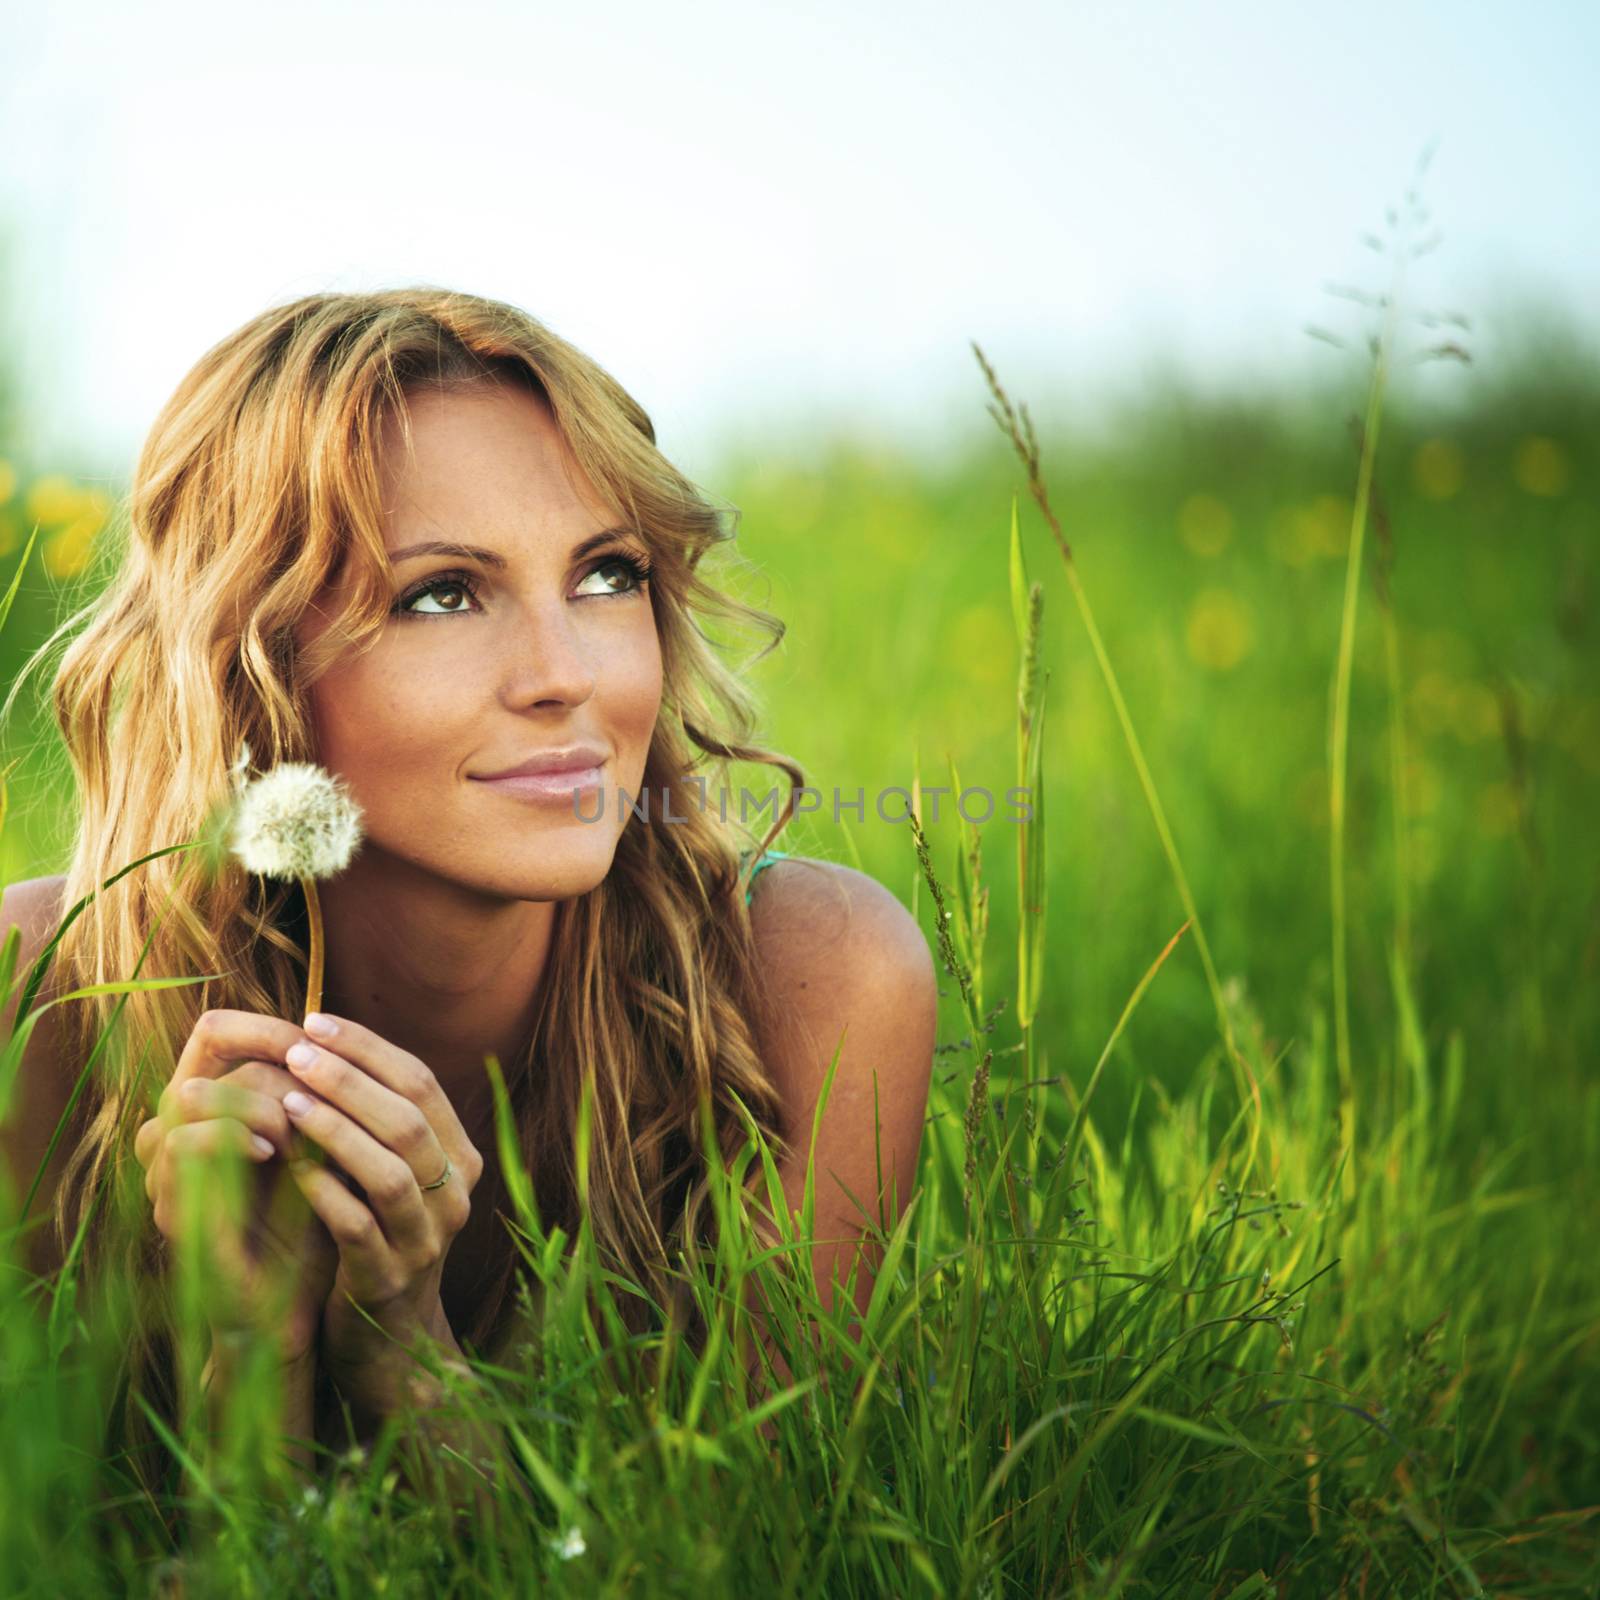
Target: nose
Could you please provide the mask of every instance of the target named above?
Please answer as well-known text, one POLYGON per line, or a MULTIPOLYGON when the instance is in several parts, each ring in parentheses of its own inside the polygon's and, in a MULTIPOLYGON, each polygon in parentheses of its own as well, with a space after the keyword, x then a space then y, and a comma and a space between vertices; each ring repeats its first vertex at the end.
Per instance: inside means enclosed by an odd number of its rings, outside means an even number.
POLYGON ((592 695, 596 686, 596 673, 589 655, 594 647, 583 638, 566 608, 553 606, 518 622, 515 643, 507 650, 510 667, 506 696, 515 704, 580 704, 592 695))

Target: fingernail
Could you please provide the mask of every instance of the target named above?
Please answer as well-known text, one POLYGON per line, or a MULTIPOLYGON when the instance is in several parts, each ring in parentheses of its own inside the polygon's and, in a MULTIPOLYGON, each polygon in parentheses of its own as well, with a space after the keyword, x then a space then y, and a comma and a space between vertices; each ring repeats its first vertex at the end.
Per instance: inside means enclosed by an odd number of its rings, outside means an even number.
POLYGON ((252 1135, 252 1145, 257 1154, 264 1158, 275 1154, 275 1148, 270 1141, 259 1135, 252 1135))
POLYGON ((330 1038, 337 1032, 337 1024, 329 1017, 320 1013, 309 1013, 304 1019, 303 1026, 307 1032, 317 1037, 330 1038))
POLYGON ((286 1063, 292 1067, 308 1068, 316 1063, 317 1055, 316 1048, 301 1040, 286 1050, 286 1063))
POLYGON ((284 1097, 283 1103, 287 1112, 292 1116, 303 1115, 311 1109, 313 1103, 310 1097, 296 1090, 288 1093, 284 1097))

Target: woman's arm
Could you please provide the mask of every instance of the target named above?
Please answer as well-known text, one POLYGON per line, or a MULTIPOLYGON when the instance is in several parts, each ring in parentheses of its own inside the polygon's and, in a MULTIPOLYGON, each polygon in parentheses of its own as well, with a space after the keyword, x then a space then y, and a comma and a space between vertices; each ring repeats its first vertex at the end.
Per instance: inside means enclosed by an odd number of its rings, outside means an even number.
MULTIPOLYGON (((887 888, 860 872, 838 865, 799 860, 769 867, 751 908, 752 927, 767 979, 768 1003, 756 1029, 763 1060, 782 1092, 792 1151, 778 1166, 786 1204, 793 1214, 802 1204, 815 1108, 836 1047, 840 1058, 815 1142, 812 1268, 823 1308, 833 1309, 835 1272, 842 1285, 855 1264, 854 1305, 864 1315, 880 1264, 878 1248, 864 1233, 873 1222, 891 1233, 910 1195, 918 1162, 936 1039, 937 986, 931 950, 914 918, 887 888)), ((759 1294, 751 1283, 748 1301, 759 1337, 782 1385, 794 1381, 788 1365, 775 1349, 759 1294)), ((751 1350, 750 1370, 760 1386, 764 1381, 760 1350, 751 1350)), ((756 1227, 766 1244, 778 1243, 768 1223, 756 1227)))
MULTIPOLYGON (((0 1213, 0 1228, 23 1225, 20 1260, 33 1274, 46 1279, 61 1268, 61 1249, 54 1230, 56 1191, 72 1149, 71 1138, 81 1114, 56 1136, 67 1113, 78 1073, 66 1059, 61 1007, 41 1009, 59 993, 60 983, 52 963, 34 999, 33 1011, 38 1014, 0 1108, 0 1158, 12 1199, 0 1213), (38 1184, 24 1214, 22 1209, 37 1178, 38 1184)), ((9 1041, 20 1018, 17 1014, 34 963, 60 925, 63 877, 31 879, 8 885, 0 896, 0 944, 16 926, 20 941, 9 995, 0 994, 0 1046, 9 1041)), ((0 1182, 0 1199, 7 1192, 5 1182, 0 1182)))
MULTIPOLYGON (((297 1477, 309 1482, 316 1476, 316 1419, 315 1415, 316 1367, 314 1352, 282 1364, 277 1375, 282 1386, 282 1409, 278 1433, 283 1440, 285 1455, 297 1477)), ((219 1437, 224 1424, 227 1404, 239 1381, 243 1347, 236 1335, 214 1334, 210 1353, 202 1371, 201 1384, 205 1399, 207 1430, 212 1437, 219 1437)))
MULTIPOLYGON (((355 1439, 337 1441, 337 1449, 354 1442, 368 1448, 389 1416, 400 1418, 403 1431, 396 1461, 407 1483, 416 1494, 442 1493, 462 1518, 483 1519, 498 1499, 494 1474, 500 1441, 497 1430, 460 1413, 460 1402, 443 1383, 403 1350, 396 1350, 392 1360, 368 1364, 359 1381, 340 1385, 339 1395, 348 1408, 355 1439)), ((455 1390, 477 1388, 479 1384, 441 1310, 429 1335, 455 1390)))

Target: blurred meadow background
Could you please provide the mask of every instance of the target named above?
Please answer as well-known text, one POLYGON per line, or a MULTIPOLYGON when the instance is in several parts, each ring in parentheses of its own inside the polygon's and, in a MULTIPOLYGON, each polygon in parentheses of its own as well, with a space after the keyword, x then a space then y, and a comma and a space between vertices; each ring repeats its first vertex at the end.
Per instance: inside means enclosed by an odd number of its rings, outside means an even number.
MULTIPOLYGON (((1568 72, 1594 28, 1535 7, 1504 57, 1485 15, 1403 6, 1375 80, 1409 85, 1405 112, 1375 97, 1334 158, 1294 108, 1342 105, 1364 18, 1344 16, 1314 70, 1295 25, 1254 37, 1245 100, 1225 93, 1254 10, 1233 6, 1210 39, 1170 7, 1070 19, 1003 6, 965 80, 958 68, 979 27, 939 14, 897 71, 974 91, 949 102, 956 125, 997 162, 1000 68, 1043 26, 1097 105, 1121 88, 1153 115, 1106 164, 1144 163, 1136 195, 1069 174, 1055 192, 1032 187, 1083 112, 1040 98, 1025 114, 1032 141, 986 212, 976 156, 941 189, 894 144, 825 219, 785 137, 739 164, 668 122, 660 149, 703 199, 752 210, 751 248, 774 282, 663 234, 613 276, 608 222, 557 207, 519 264, 503 217, 480 254, 399 234, 358 196, 333 247, 277 227, 258 271, 240 214, 206 235, 198 309, 154 288, 173 239, 134 268, 140 287, 66 308, 120 328, 110 371, 91 350, 51 389, 37 332, 0 376, 0 590, 18 580, 0 641, 3 680, 95 586, 117 547, 119 499, 140 427, 204 346, 268 299, 316 285, 431 278, 514 299, 604 360, 655 416, 664 450, 740 516, 726 581, 786 622, 784 644, 754 667, 770 743, 797 758, 823 799, 778 844, 862 867, 912 906, 938 952, 944 999, 914 1244, 891 1278, 916 1318, 874 1322, 887 1375, 868 1415, 782 1412, 785 1475, 771 1478, 726 1397, 695 1413, 708 1455, 636 1452, 622 1420, 540 1435, 549 1505, 582 1534, 540 1546, 541 1572, 571 1592, 1332 1595, 1592 1594, 1600 1580, 1600 1288, 1589 1253, 1600 1226, 1600 842, 1600 379, 1592 209, 1552 203, 1576 157, 1542 136, 1564 116, 1593 124, 1568 72), (1038 583, 1042 918, 1019 910, 1017 829, 1003 808, 974 834, 927 786, 1016 784, 1026 585, 1038 583), (972 341, 1037 429, 1039 464, 1089 615, 994 401, 972 341), (927 846, 873 815, 871 796, 916 783, 927 846), (1152 109, 1178 83, 1209 85, 1200 136, 1152 109), (1234 169, 1240 148, 1282 207, 1264 220, 1234 169), (1074 1235, 1071 1269, 1016 1244, 1074 1235), (862 789, 869 816, 834 821, 832 794, 862 789), (1342 923, 1329 869, 1342 796, 1342 923), (970 274, 921 268, 945 238, 970 274), (1138 764, 1144 762, 1182 872, 1164 847, 1138 764), (1019 939, 1044 937, 1036 983, 1019 962, 1019 939), (1165 231, 1118 226, 1170 202, 1165 231), (1371 378, 1386 363, 1376 431, 1371 378)), ((72 826, 71 784, 32 690, 5 727, 4 880, 60 871, 72 826)), ((910 29, 910 9, 825 56, 820 33, 774 33, 851 86, 910 29)), ((734 117, 755 74, 782 70, 754 32, 703 92, 734 117)), ((849 98, 818 163, 838 175, 849 138, 887 136, 890 109, 849 98)), ((278 174, 278 221, 329 204, 237 133, 235 156, 278 174)), ((44 276, 14 210, 8 270, 15 326, 44 276)), ((637 89, 635 45, 607 57, 594 37, 595 92, 637 89)), ((316 1546, 331 1573, 379 1557, 348 1528, 316 1546)), ((505 174, 506 152, 455 130, 443 153, 505 174)), ((791 65, 782 92, 815 131, 814 81, 791 65)), ((575 160, 596 183, 622 165, 605 143, 575 160)))

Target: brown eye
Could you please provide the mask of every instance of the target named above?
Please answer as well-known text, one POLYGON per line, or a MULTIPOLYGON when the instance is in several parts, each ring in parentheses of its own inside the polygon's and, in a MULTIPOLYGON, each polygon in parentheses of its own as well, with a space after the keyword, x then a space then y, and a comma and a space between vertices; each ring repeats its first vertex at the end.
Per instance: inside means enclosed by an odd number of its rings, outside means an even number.
POLYGON ((420 611, 412 609, 412 602, 441 593, 447 594, 458 592, 467 596, 475 603, 477 599, 476 588, 468 575, 459 573, 440 574, 411 590, 396 603, 395 613, 402 616, 425 616, 436 617, 468 612, 466 605, 451 605, 439 610, 420 611))
POLYGON ((601 559, 585 576, 584 583, 607 569, 621 569, 629 579, 625 587, 608 587, 595 592, 603 596, 615 595, 620 596, 640 591, 651 576, 652 567, 647 561, 627 553, 619 553, 601 559))

